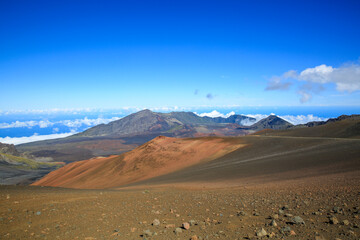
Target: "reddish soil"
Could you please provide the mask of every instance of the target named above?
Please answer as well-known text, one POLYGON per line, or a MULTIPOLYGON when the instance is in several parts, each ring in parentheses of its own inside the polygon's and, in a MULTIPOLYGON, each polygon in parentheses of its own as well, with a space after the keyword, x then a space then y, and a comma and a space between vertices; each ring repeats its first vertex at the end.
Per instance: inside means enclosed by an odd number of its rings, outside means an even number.
POLYGON ((299 179, 288 181, 272 182, 233 188, 223 188, 222 184, 219 189, 198 188, 189 190, 185 185, 180 188, 169 187, 163 188, 141 188, 129 190, 86 190, 38 187, 0 186, 0 239, 81 239, 85 240, 106 239, 186 239, 239 239, 309 239, 314 240, 357 239, 360 234, 360 195, 359 172, 352 174, 339 174, 299 179), (180 228, 185 221, 191 224, 189 229, 180 228), (262 238, 256 234, 263 228, 266 233, 262 238), (300 217, 299 222, 295 222, 295 217, 300 217))
POLYGON ((46 176, 32 185, 88 189, 112 188, 170 173, 199 163, 214 160, 243 146, 240 140, 229 141, 221 138, 206 138, 184 139, 171 138, 160 136, 145 144, 129 152, 119 155, 112 156, 104 158, 95 158, 88 160, 71 163, 57 170, 50 173, 46 176))

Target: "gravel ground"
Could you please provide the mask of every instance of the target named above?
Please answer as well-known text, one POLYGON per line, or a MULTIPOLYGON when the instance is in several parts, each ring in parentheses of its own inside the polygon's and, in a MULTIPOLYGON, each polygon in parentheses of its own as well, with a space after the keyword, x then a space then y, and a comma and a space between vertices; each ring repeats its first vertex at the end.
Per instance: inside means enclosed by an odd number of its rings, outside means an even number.
POLYGON ((143 188, 120 190, 82 190, 40 187, 0 186, 0 239, 162 239, 310 239, 360 239, 360 183, 358 173, 348 173, 289 181, 277 182, 232 188, 211 189, 207 188, 196 189, 196 183, 192 189, 181 187, 143 188))

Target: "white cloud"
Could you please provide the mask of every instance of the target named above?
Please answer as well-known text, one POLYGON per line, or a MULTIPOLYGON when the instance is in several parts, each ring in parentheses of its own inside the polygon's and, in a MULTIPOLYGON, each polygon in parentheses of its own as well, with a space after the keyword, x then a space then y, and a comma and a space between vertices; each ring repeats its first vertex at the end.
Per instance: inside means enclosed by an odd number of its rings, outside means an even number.
POLYGON ((93 126, 101 124, 106 124, 112 121, 118 120, 121 118, 117 117, 113 117, 109 119, 101 118, 93 119, 89 119, 86 117, 82 119, 68 120, 63 120, 58 122, 68 127, 73 128, 77 128, 82 126, 83 125, 89 126, 93 126))
POLYGON ((330 66, 327 66, 324 64, 312 68, 308 68, 302 71, 299 76, 294 76, 294 78, 297 78, 301 80, 319 83, 325 83, 329 82, 331 74, 334 70, 334 68, 330 66))
POLYGON ((336 88, 338 91, 345 92, 343 91, 351 92, 355 91, 360 90, 360 65, 358 64, 344 65, 338 68, 334 68, 330 66, 323 64, 312 68, 308 68, 301 72, 299 76, 297 77, 299 80, 323 84, 328 83, 332 83, 336 84, 336 88))
POLYGON ((214 110, 211 112, 207 113, 203 113, 199 114, 195 112, 193 113, 201 117, 207 116, 208 117, 214 118, 216 117, 220 117, 227 118, 233 115, 235 115, 235 113, 236 112, 232 111, 226 114, 223 114, 217 111, 218 110, 214 110))
POLYGON ((39 122, 37 121, 23 121, 25 122, 19 121, 14 121, 16 122, 8 123, 0 123, 0 129, 9 128, 15 128, 26 127, 31 128, 37 125, 39 125, 39 122))
POLYGON ((295 125, 299 124, 303 124, 314 121, 325 121, 329 119, 327 118, 319 117, 312 115, 314 114, 311 114, 307 115, 284 115, 280 117, 295 125))
POLYGON ((35 133, 35 134, 29 137, 12 137, 14 138, 8 137, 3 137, 5 138, 0 137, 0 142, 10 144, 16 144, 14 145, 25 143, 37 141, 52 139, 61 138, 67 137, 71 135, 76 134, 76 132, 71 132, 69 133, 52 134, 48 135, 39 135, 35 133))
MULTIPOLYGON (((349 93, 360 90, 360 64, 351 63, 353 64, 345 64, 337 68, 323 64, 312 68, 308 68, 302 71, 298 74, 293 69, 287 72, 280 76, 275 76, 271 78, 265 90, 284 90, 288 89, 288 82, 283 81, 287 79, 292 79, 304 82, 306 82, 308 85, 315 84, 321 85, 317 89, 321 89, 324 84, 332 83, 336 85, 336 90, 342 92, 349 92, 349 93)), ((300 96, 300 102, 304 103, 308 101, 312 98, 312 93, 316 93, 313 88, 307 89, 300 87, 298 93, 300 96)))
POLYGON ((68 120, 64 120, 52 122, 48 120, 34 121, 28 121, 20 122, 22 121, 17 121, 10 123, 0 123, 0 129, 11 128, 17 128, 26 127, 31 128, 35 126, 39 126, 41 128, 46 128, 54 125, 55 124, 60 124, 66 126, 70 128, 77 128, 82 126, 83 125, 89 126, 94 126, 102 123, 106 124, 112 121, 119 120, 120 118, 121 117, 104 118, 100 117, 96 119, 90 119, 86 117, 82 119, 68 120))
POLYGON ((263 119, 269 116, 270 115, 260 114, 246 114, 245 116, 253 118, 257 119, 256 120, 256 121, 251 123, 250 125, 259 121, 262 119, 263 119))
MULTIPOLYGON (((307 122, 318 121, 325 121, 329 119, 327 118, 319 117, 312 115, 314 114, 311 114, 307 115, 283 115, 277 116, 295 125, 309 123, 307 122)), ((261 114, 248 114, 244 116, 246 116, 251 117, 256 119, 256 122, 260 121, 260 120, 265 118, 269 116, 269 115, 261 114)), ((270 115, 275 115, 277 114, 271 113, 270 115)), ((255 122, 251 122, 249 125, 253 124, 255 122)))
POLYGON ((39 121, 39 124, 38 124, 40 128, 46 128, 53 125, 54 123, 51 122, 47 120, 43 121, 39 121))

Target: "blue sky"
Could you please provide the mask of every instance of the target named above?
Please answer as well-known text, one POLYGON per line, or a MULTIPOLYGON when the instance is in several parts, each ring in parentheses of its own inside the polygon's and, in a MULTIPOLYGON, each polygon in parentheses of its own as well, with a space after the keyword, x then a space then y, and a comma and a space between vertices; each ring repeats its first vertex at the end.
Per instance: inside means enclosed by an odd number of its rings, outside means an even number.
POLYGON ((137 107, 142 108, 171 107, 175 106, 193 108, 201 106, 211 107, 224 106, 360 106, 360 68, 359 64, 360 50, 360 1, 88 1, 11 1, 5 0, 0 2, 0 84, 2 90, 0 96, 0 111, 38 109, 107 108, 137 107))

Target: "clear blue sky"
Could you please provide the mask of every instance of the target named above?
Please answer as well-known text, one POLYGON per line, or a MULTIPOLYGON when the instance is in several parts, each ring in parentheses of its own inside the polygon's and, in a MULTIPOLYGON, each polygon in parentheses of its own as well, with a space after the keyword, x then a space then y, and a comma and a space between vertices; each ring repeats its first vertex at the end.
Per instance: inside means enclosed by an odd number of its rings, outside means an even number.
POLYGON ((0 5, 0 110, 66 108, 112 108, 129 106, 146 107, 179 106, 183 107, 202 106, 226 106, 230 105, 249 106, 277 106, 360 105, 360 69, 359 65, 360 49, 360 1, 146 1, 31 1, 1 0, 0 5), (300 74, 303 70, 312 69, 324 64, 335 69, 331 75, 309 75, 305 77, 300 74), (297 74, 290 77, 283 77, 290 70, 296 70, 297 74))

